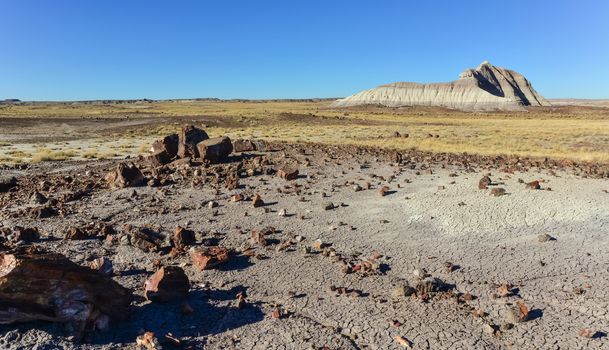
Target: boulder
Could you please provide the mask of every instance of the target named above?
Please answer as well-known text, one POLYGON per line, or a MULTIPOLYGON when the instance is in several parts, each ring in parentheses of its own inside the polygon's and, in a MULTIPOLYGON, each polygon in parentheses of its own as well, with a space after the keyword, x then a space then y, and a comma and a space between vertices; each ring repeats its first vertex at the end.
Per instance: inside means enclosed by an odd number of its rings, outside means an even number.
POLYGON ((109 185, 114 188, 122 188, 134 186, 138 186, 142 185, 147 181, 137 166, 132 163, 119 163, 115 169, 107 174, 105 178, 109 185))
POLYGON ((108 316, 123 320, 129 315, 128 309, 132 299, 131 292, 110 278, 91 269, 74 263, 60 254, 37 251, 29 247, 8 253, 0 254, 0 324, 7 324, 40 320, 76 324, 75 329, 82 330, 87 326, 100 329, 99 323, 107 323, 108 316))
POLYGON ((178 151, 177 153, 180 158, 199 158, 199 152, 196 145, 205 140, 209 139, 209 137, 205 131, 190 125, 182 128, 179 136, 178 151))
POLYGON ((179 138, 178 134, 170 134, 161 139, 155 141, 152 145, 151 149, 151 153, 155 153, 163 151, 170 157, 168 158, 173 158, 177 156, 178 152, 179 138))
POLYGON ((165 266, 167 267, 162 267, 149 278, 145 283, 145 295, 146 299, 155 302, 168 302, 187 298, 190 287, 190 282, 183 269, 176 266, 165 266))
POLYGON ((195 232, 191 230, 186 229, 182 227, 178 226, 175 231, 172 237, 172 243, 175 248, 179 249, 183 249, 187 247, 195 244, 196 242, 195 232))
POLYGON ((218 163, 222 161, 233 151, 233 147, 230 138, 226 136, 221 137, 208 139, 197 144, 198 153, 201 160, 209 162, 213 164, 218 163))

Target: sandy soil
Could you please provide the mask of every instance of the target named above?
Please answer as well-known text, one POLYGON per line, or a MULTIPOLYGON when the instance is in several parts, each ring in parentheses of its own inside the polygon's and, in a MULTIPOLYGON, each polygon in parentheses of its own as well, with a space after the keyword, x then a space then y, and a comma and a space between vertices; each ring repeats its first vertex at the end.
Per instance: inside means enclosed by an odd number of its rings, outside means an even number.
MULTIPOLYGON (((107 256, 114 262, 115 280, 138 294, 129 320, 113 324, 104 332, 89 332, 81 344, 70 341, 62 325, 41 322, 0 326, 0 347, 8 349, 113 349, 134 348, 136 335, 152 330, 160 337, 169 333, 196 349, 402 349, 395 336, 407 338, 416 349, 607 349, 609 261, 607 257, 609 213, 608 180, 576 176, 571 169, 539 169, 510 173, 473 166, 444 165, 404 158, 401 163, 393 163, 381 154, 343 151, 329 147, 296 146, 263 155, 275 163, 288 159, 298 161, 301 177, 289 182, 271 174, 240 178, 241 187, 235 190, 194 182, 197 167, 171 173, 174 185, 113 190, 102 186, 87 197, 64 204, 63 215, 42 220, 15 214, 34 206, 25 199, 31 189, 20 188, 12 194, 0 194, 2 226, 37 226, 46 236, 38 245, 64 254, 81 265, 98 256, 107 256), (235 253, 230 262, 215 269, 196 272, 187 256, 172 257, 142 251, 133 246, 111 245, 101 239, 61 241, 68 228, 100 220, 120 230, 123 224, 150 225, 167 234, 180 224, 198 232, 198 244, 226 246, 238 252, 254 248, 255 256, 235 253), (142 299, 144 281, 154 272, 153 262, 158 258, 165 265, 183 266, 192 284, 188 302, 196 312, 187 316, 180 312, 181 302, 154 304, 142 299), (425 298, 395 296, 395 289, 407 283, 416 285, 415 269, 422 269, 445 282, 452 291, 425 298), (379 270, 370 275, 356 272, 345 274, 334 254, 358 261, 379 254, 379 270), (260 247, 250 244, 250 231, 270 226, 276 231, 267 237, 273 243, 300 235, 305 238, 284 251, 276 244, 260 247), (478 190, 478 180, 487 173, 507 194, 499 197, 489 196, 490 190, 478 190), (507 315, 520 299, 531 309, 528 320, 513 324, 507 315), (254 209, 250 201, 230 202, 229 197, 234 193, 260 194, 267 205, 254 209), (497 288, 504 283, 513 284, 513 295, 497 298, 497 288), (247 293, 247 307, 237 308, 235 298, 240 290, 247 293), (523 181, 542 180, 542 190, 527 189, 523 181), (599 332, 591 339, 577 335, 583 327, 599 332), (541 243, 537 237, 546 232, 556 240, 541 243), (326 247, 307 252, 318 238, 326 247), (332 201, 334 209, 324 210, 322 202, 332 201), (272 311, 280 308, 283 317, 272 318, 272 311), (378 194, 382 185, 390 188, 386 196, 378 194), (206 205, 212 200, 220 205, 214 209, 206 205), (288 216, 278 216, 280 209, 286 209, 288 216), (346 287, 347 294, 331 289, 346 287), (452 272, 446 268, 447 261, 453 264, 452 272), (355 192, 354 183, 365 187, 355 192), (468 292, 472 300, 461 299, 468 292)), ((57 181, 65 176, 99 181, 115 161, 40 164, 23 169, 5 168, 2 173, 20 176, 22 182, 57 181)), ((43 194, 57 198, 60 192, 43 194)), ((241 160, 234 158, 226 167, 241 160)))

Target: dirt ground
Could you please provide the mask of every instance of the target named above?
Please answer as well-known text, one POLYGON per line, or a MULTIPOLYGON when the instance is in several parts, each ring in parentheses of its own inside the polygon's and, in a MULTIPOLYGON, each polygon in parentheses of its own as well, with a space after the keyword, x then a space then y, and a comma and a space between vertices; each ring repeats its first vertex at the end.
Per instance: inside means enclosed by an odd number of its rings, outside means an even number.
MULTIPOLYGON (((106 256, 113 262, 116 281, 136 293, 127 321, 112 321, 108 330, 87 332, 81 343, 72 341, 62 324, 39 322, 0 326, 0 347, 7 349, 135 349, 135 338, 145 331, 153 331, 161 341, 167 333, 180 340, 184 349, 404 349, 419 349, 608 349, 609 271, 607 226, 609 222, 607 169, 591 164, 469 156, 435 155, 412 151, 394 152, 359 147, 277 143, 272 151, 237 154, 221 165, 172 165, 161 175, 168 183, 157 187, 144 186, 110 189, 102 177, 121 160, 40 163, 3 166, 2 175, 17 176, 20 186, 0 195, 0 227, 38 227, 44 237, 34 245, 63 254, 82 266, 96 257, 106 256), (121 232, 125 224, 151 227, 168 236, 178 225, 197 232, 197 246, 223 246, 232 250, 230 261, 211 270, 195 271, 188 254, 146 253, 132 245, 112 242, 102 236, 84 240, 63 240, 69 227, 82 227, 93 222, 104 222, 121 232), (143 299, 143 285, 159 263, 183 267, 192 284, 186 300, 156 304, 143 299), (56 216, 40 219, 29 214, 36 205, 30 199, 36 188, 47 197, 59 199, 56 216), (404 296, 404 286, 416 286, 422 271, 438 279, 438 290, 404 296), (298 164, 299 178, 287 182, 273 173, 287 161, 298 164), (254 209, 251 201, 231 202, 231 196, 239 193, 247 197, 259 193, 265 204, 254 209), (223 185, 224 176, 237 168, 239 187, 230 190, 223 185), (516 320, 508 314, 522 301, 529 311, 525 318, 516 320), (252 243, 251 231, 267 231, 267 246, 252 243), (89 182, 93 189, 77 200, 63 200, 89 182), (371 270, 344 269, 364 260, 373 262, 371 270), (248 175, 245 171, 257 159, 264 160, 262 169, 248 175), (493 180, 488 189, 479 189, 479 180, 486 174, 493 180), (185 301, 195 310, 188 315, 180 311, 185 301), (540 189, 528 189, 525 183, 540 180, 540 189), (246 293, 244 308, 237 304, 238 293, 246 293), (580 336, 581 329, 592 329, 593 338, 580 336), (505 195, 490 196, 495 188, 505 188, 505 195), (555 239, 541 242, 541 234, 548 234, 555 239)), ((155 172, 139 159, 132 159, 150 179, 155 172)))

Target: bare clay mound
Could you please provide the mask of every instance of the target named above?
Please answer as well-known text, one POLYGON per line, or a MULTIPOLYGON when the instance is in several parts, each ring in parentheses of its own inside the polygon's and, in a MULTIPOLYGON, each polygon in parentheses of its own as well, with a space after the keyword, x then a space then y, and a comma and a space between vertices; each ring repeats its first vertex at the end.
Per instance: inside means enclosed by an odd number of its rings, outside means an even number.
POLYGON ((1 255, 0 265, 0 349, 12 349, 354 349, 601 349, 609 347, 607 338, 609 265, 607 258, 609 212, 607 168, 591 164, 482 157, 389 152, 372 149, 306 144, 279 144, 211 138, 193 129, 185 129, 181 135, 169 136, 155 143, 152 157, 122 161, 55 163, 2 168, 0 182, 1 255), (196 147, 182 147, 192 158, 177 156, 176 140, 196 140, 196 147))
POLYGON ((438 83, 424 84, 409 82, 401 82, 389 84, 366 90, 336 101, 331 105, 335 107, 344 107, 364 105, 379 105, 392 107, 409 106, 434 106, 465 110, 524 110, 524 106, 550 106, 548 102, 534 90, 531 84, 524 76, 517 72, 492 65, 487 60, 474 69, 467 69, 459 75, 459 79, 446 83, 438 83))

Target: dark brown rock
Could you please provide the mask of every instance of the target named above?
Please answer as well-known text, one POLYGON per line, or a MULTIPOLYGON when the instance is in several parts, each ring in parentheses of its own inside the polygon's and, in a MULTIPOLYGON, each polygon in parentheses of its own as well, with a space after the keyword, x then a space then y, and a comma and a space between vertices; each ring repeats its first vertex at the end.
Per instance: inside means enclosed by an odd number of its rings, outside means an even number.
POLYGON ((190 287, 190 282, 183 269, 176 266, 165 266, 167 267, 162 267, 149 278, 145 283, 145 295, 146 299, 155 302, 167 302, 187 298, 190 287))
POLYGON ((197 144, 198 153, 201 160, 206 161, 213 164, 218 163, 224 160, 233 151, 233 147, 230 138, 226 136, 222 136, 224 137, 213 138, 205 140, 197 144))
POLYGON ((296 166, 290 165, 286 165, 281 167, 280 167, 277 172, 277 176, 278 176, 283 179, 288 180, 294 180, 298 178, 299 172, 298 168, 296 166))
POLYGON ((88 233, 84 230, 80 228, 76 227, 70 227, 67 232, 64 238, 64 239, 69 240, 83 240, 89 238, 89 237, 88 233))
POLYGON ((14 228, 13 232, 15 241, 34 242, 38 241, 40 238, 40 234, 37 228, 36 227, 30 228, 24 228, 18 226, 14 228))
POLYGON ((262 200, 260 195, 256 193, 252 199, 253 207, 255 208, 260 207, 264 205, 264 201, 262 200))
POLYGON ((152 153, 156 153, 158 152, 165 151, 166 155, 170 158, 176 157, 178 152, 179 138, 178 134, 170 134, 161 139, 155 141, 151 148, 152 153))
POLYGON ((172 242, 173 246, 180 250, 184 249, 188 246, 193 246, 196 242, 195 232, 191 230, 186 229, 182 227, 178 226, 175 231, 172 237, 172 242))
POLYGON ((73 323, 77 325, 76 329, 82 330, 88 325, 94 327, 108 317, 123 319, 127 317, 132 295, 130 291, 108 277, 101 275, 87 267, 77 265, 60 254, 34 251, 31 247, 5 254, 0 254, 0 324, 7 324, 40 320, 58 322, 73 323))
POLYGON ((0 192, 6 192, 17 185, 17 180, 14 176, 0 175, 0 192))
POLYGON ((165 150, 161 150, 147 156, 145 157, 146 161, 150 166, 155 167, 161 166, 167 164, 171 162, 172 158, 165 150))
POLYGON ((205 140, 209 139, 209 137, 205 131, 196 127, 192 125, 190 125, 182 128, 182 129, 179 135, 178 151, 177 153, 179 158, 199 158, 199 152, 197 148, 197 144, 205 140))
POLYGON ((245 152, 255 151, 255 146, 250 140, 238 139, 234 141, 233 142, 233 147, 234 152, 238 153, 245 152))
POLYGON ((142 185, 147 181, 137 166, 132 163, 119 163, 115 169, 107 174, 105 178, 109 185, 114 188, 122 188, 134 186, 138 186, 142 185))

